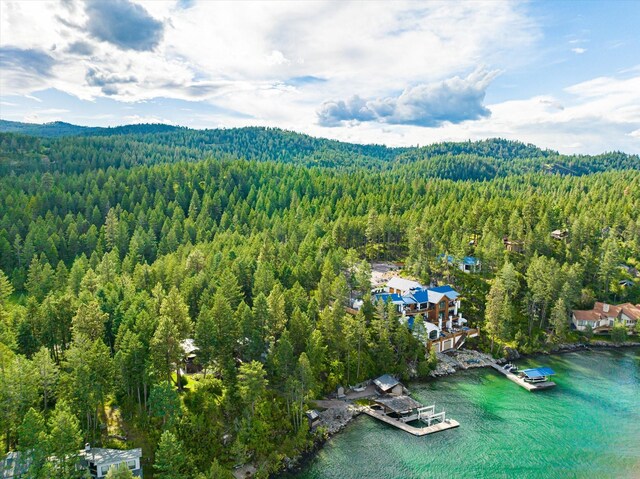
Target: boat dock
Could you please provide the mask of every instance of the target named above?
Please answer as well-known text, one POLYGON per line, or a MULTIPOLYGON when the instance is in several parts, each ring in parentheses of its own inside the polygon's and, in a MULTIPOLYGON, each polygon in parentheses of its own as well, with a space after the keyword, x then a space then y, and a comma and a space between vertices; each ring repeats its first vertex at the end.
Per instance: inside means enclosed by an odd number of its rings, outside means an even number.
POLYGON ((538 382, 532 383, 528 382, 514 374, 504 369, 499 365, 495 363, 491 364, 492 368, 504 375, 509 379, 517 384, 521 386, 529 391, 536 391, 550 388, 556 386, 555 382, 549 381, 538 382))
POLYGON ((381 412, 376 411, 369 407, 365 407, 363 410, 364 413, 372 417, 392 426, 419 437, 454 428, 459 427, 459 423, 457 421, 450 419, 446 419, 442 422, 437 423, 426 427, 418 427, 412 426, 401 420, 387 416, 381 412))

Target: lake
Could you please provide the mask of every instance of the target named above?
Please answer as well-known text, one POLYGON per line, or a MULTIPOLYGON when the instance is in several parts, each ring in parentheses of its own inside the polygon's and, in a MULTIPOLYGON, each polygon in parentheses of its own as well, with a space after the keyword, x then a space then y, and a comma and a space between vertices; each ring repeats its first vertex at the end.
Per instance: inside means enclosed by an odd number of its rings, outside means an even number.
POLYGON ((519 367, 548 366, 555 370, 557 387, 547 391, 529 392, 490 369, 475 369, 437 380, 409 385, 413 397, 427 405, 436 404, 437 411, 445 409, 448 417, 461 422, 458 428, 418 438, 363 415, 354 420, 345 430, 332 438, 300 472, 281 477, 294 479, 410 479, 462 477, 469 478, 640 478, 640 349, 593 351, 532 358, 516 362, 519 367))

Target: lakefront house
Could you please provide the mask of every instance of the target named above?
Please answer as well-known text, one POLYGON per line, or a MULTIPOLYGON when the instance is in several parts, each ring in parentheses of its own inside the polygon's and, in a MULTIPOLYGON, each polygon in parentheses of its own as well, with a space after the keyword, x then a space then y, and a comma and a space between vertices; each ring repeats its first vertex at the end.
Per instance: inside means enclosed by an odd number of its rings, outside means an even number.
POLYGON ((598 333, 611 331, 616 322, 621 322, 631 330, 633 330, 640 319, 640 305, 635 305, 631 303, 625 303, 617 305, 613 305, 602 302, 596 302, 594 306, 591 310, 572 310, 572 323, 576 330, 583 331, 590 325, 594 332, 598 333))
POLYGON ((392 303, 410 328, 414 329, 414 323, 416 315, 422 315, 424 322, 426 341, 430 347, 434 347, 437 352, 460 348, 468 337, 474 337, 478 335, 478 329, 467 328, 467 322, 460 311, 460 294, 449 285, 433 287, 426 287, 416 281, 395 276, 389 279, 383 291, 377 290, 372 292, 373 303, 386 302, 392 303))

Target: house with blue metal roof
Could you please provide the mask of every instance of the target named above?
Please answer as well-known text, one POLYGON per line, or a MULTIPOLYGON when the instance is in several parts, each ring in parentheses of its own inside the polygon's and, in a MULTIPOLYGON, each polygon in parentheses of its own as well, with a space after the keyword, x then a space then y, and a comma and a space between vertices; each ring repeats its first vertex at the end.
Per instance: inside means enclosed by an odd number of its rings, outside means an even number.
POLYGON ((466 273, 476 273, 481 271, 482 265, 480 259, 472 256, 465 256, 461 259, 458 259, 453 256, 441 254, 439 258, 444 261, 451 265, 455 265, 462 271, 466 273))
POLYGON ((467 338, 477 337, 479 333, 478 329, 469 328, 465 319, 460 311, 460 294, 450 285, 445 285, 434 287, 426 287, 415 281, 396 277, 390 279, 383 293, 379 289, 372 292, 372 303, 389 302, 394 305, 401 316, 401 320, 422 340, 426 342, 438 352, 456 349, 462 346, 467 338), (423 318, 420 328, 415 329, 415 318, 419 315, 423 318))

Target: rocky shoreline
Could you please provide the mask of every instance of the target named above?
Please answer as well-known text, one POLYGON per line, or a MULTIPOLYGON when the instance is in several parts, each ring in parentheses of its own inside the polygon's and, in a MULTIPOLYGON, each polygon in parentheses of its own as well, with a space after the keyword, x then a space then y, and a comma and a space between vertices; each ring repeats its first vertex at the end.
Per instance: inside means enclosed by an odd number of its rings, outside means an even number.
POLYGON ((319 413, 320 417, 320 426, 315 429, 313 443, 311 447, 296 457, 292 458, 285 458, 283 462, 283 470, 276 474, 269 476, 273 479, 280 477, 282 473, 292 473, 298 471, 309 461, 315 456, 315 453, 321 449, 326 441, 336 434, 341 431, 355 418, 360 415, 362 411, 362 407, 345 401, 334 400, 332 406, 319 413))
POLYGON ((437 378, 454 374, 458 371, 474 368, 487 367, 493 362, 500 364, 517 359, 539 355, 550 354, 558 354, 599 349, 614 349, 630 347, 640 347, 640 342, 636 341, 626 341, 618 344, 606 341, 596 341, 588 343, 563 343, 554 345, 548 349, 542 349, 529 354, 522 354, 518 351, 510 348, 506 348, 507 352, 504 358, 494 359, 488 354, 473 350, 459 350, 444 354, 438 353, 438 364, 435 370, 430 373, 431 378, 437 378))
MULTIPOLYGON (((509 349, 505 358, 495 359, 490 355, 476 350, 458 350, 447 353, 437 353, 438 363, 435 369, 430 373, 430 377, 434 379, 454 374, 459 371, 475 368, 489 367, 493 362, 502 363, 511 360, 543 354, 557 354, 600 349, 614 349, 630 347, 640 347, 640 342, 634 341, 628 341, 617 344, 605 341, 592 341, 588 344, 580 343, 566 343, 555 345, 551 348, 528 354, 520 354, 517 350, 509 349)), ((312 447, 297 457, 285 459, 283 471, 270 477, 277 479, 284 472, 290 473, 300 470, 331 437, 344 429, 353 419, 361 414, 363 407, 345 401, 332 400, 318 402, 329 407, 319 413, 321 420, 320 425, 321 429, 317 430, 312 447)))

